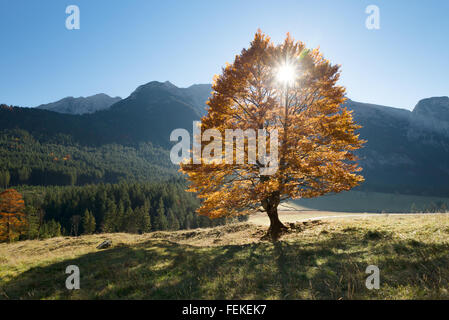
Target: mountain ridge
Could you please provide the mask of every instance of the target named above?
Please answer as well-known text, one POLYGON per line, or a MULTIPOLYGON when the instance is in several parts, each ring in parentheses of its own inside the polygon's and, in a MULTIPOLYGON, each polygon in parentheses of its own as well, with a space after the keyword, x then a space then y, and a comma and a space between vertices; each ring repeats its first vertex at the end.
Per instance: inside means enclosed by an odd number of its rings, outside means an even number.
POLYGON ((81 96, 76 98, 72 96, 69 96, 54 102, 40 105, 34 108, 38 109, 42 109, 56 112, 61 113, 77 115, 93 113, 97 111, 106 109, 123 98, 118 97, 112 97, 106 94, 102 93, 97 94, 85 97, 81 96))
MULTIPOLYGON (((449 196, 449 121, 445 120, 449 113, 449 103, 446 109, 447 97, 433 97, 420 100, 413 111, 404 109, 359 102, 348 99, 344 105, 353 112, 353 117, 362 127, 359 131, 360 137, 367 141, 364 147, 357 151, 366 181, 359 189, 382 192, 449 196), (435 110, 439 110, 440 114, 435 115, 435 110)), ((209 84, 195 85, 185 88, 179 88, 168 81, 164 82, 151 81, 138 87, 126 98, 115 103, 109 108, 90 114, 77 115, 61 114, 44 110, 23 108, 0 107, 0 128, 5 129, 20 129, 28 131, 39 139, 50 140, 57 136, 66 136, 77 143, 93 146, 115 143, 133 146, 148 142, 168 150, 174 144, 168 140, 173 129, 184 128, 191 132, 193 121, 198 121, 206 112, 206 103, 211 89, 209 84)))

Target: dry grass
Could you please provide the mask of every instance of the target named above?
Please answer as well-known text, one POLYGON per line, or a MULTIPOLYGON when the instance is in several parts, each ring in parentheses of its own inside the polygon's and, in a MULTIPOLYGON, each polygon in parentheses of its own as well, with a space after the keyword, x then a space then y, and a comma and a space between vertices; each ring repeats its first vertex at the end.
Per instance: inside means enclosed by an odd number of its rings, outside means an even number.
POLYGON ((63 237, 39 241, 27 241, 10 244, 0 244, 0 298, 9 299, 369 299, 449 299, 449 219, 448 215, 395 216, 391 215, 344 218, 299 223, 276 244, 259 240, 266 231, 266 227, 243 223, 214 228, 172 232, 156 232, 143 235, 109 234, 86 236, 75 238, 63 237), (81 272, 81 290, 69 291, 65 288, 65 267, 71 264, 79 265, 81 272), (368 290, 365 286, 365 268, 371 264, 378 265, 381 272, 381 290, 368 290), (106 239, 112 239, 113 247, 105 250, 97 250, 95 246, 106 239))

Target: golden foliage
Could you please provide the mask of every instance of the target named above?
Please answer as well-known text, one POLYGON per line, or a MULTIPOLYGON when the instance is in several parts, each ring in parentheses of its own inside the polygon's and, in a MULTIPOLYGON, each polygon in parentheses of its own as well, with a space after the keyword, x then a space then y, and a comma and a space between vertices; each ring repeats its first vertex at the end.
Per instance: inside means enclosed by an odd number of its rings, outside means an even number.
POLYGON ((353 121, 352 114, 343 105, 345 101, 345 88, 336 84, 340 76, 339 65, 333 65, 321 55, 318 49, 308 50, 303 42, 296 42, 288 35, 282 44, 275 46, 267 36, 258 30, 249 48, 237 55, 233 64, 227 64, 223 69, 222 74, 214 78, 212 95, 208 102, 208 113, 201 121, 201 131, 214 128, 218 130, 224 135, 225 129, 264 129, 268 130, 277 129, 279 134, 279 168, 275 174, 268 176, 260 174, 261 163, 253 164, 227 164, 218 162, 197 164, 189 163, 181 163, 181 172, 186 173, 191 184, 189 191, 196 192, 203 201, 198 213, 213 217, 236 215, 263 207, 267 211, 271 208, 276 208, 280 201, 291 198, 307 198, 350 189, 361 183, 365 179, 357 173, 362 170, 358 165, 353 151, 361 147, 364 142, 355 131, 361 127, 353 121), (276 70, 285 62, 294 66, 297 75, 295 81, 287 87, 280 85, 276 78, 276 70))
POLYGON ((0 193, 0 241, 8 241, 10 242, 18 238, 20 235, 25 233, 27 222, 26 223, 25 206, 24 201, 20 193, 13 189, 8 189, 0 193))

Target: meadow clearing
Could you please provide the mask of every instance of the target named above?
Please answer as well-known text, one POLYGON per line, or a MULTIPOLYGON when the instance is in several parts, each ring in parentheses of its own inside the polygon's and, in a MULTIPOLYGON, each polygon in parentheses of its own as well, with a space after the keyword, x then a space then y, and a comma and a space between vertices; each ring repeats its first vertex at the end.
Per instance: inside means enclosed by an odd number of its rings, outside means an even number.
POLYGON ((281 220, 295 219, 302 221, 291 224, 290 232, 275 243, 261 240, 267 229, 256 215, 247 223, 240 223, 212 228, 167 232, 156 232, 138 235, 120 233, 33 240, 0 245, 0 299, 7 299, 445 299, 449 298, 449 216, 445 214, 397 215, 391 214, 362 216, 331 212, 303 213, 302 219, 298 219, 299 212, 282 212, 281 220), (78 265, 81 275, 81 289, 69 291, 65 287, 67 265, 78 265), (380 270, 380 289, 368 290, 365 285, 367 265, 377 265, 380 270), (106 238, 112 240, 113 247, 100 251, 95 247, 106 238))

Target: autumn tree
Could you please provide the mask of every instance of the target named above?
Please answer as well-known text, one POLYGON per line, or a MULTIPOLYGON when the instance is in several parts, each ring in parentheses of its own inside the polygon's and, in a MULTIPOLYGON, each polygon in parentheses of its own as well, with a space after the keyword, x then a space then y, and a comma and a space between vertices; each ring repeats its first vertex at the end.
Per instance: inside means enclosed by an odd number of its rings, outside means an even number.
POLYGON ((221 75, 215 77, 212 95, 208 102, 208 114, 201 119, 201 139, 195 138, 200 147, 200 161, 189 160, 181 163, 181 172, 187 174, 190 184, 189 191, 197 193, 202 202, 199 213, 213 218, 245 214, 249 212, 265 211, 270 219, 269 234, 275 241, 286 228, 278 218, 278 206, 283 200, 316 197, 331 192, 338 192, 351 189, 363 181, 354 151, 362 146, 363 142, 355 131, 360 128, 353 120, 351 112, 344 107, 345 97, 345 88, 337 84, 340 74, 338 65, 333 65, 321 55, 318 49, 308 50, 304 43, 295 41, 288 35, 282 44, 274 45, 268 37, 259 31, 248 49, 242 50, 241 54, 236 56, 235 61, 224 68, 221 75), (244 163, 220 161, 227 158, 224 138, 229 130, 245 132, 243 147, 232 141, 232 158, 236 161, 238 152, 245 151, 244 163), (258 140, 256 155, 263 149, 268 150, 277 146, 277 158, 273 157, 274 151, 268 158, 250 157, 252 138, 249 132, 256 132, 258 140), (275 170, 266 170, 275 163, 275 170))
POLYGON ((27 225, 24 200, 23 201, 22 195, 13 189, 8 189, 0 193, 0 241, 13 241, 19 237, 27 232, 27 225))

